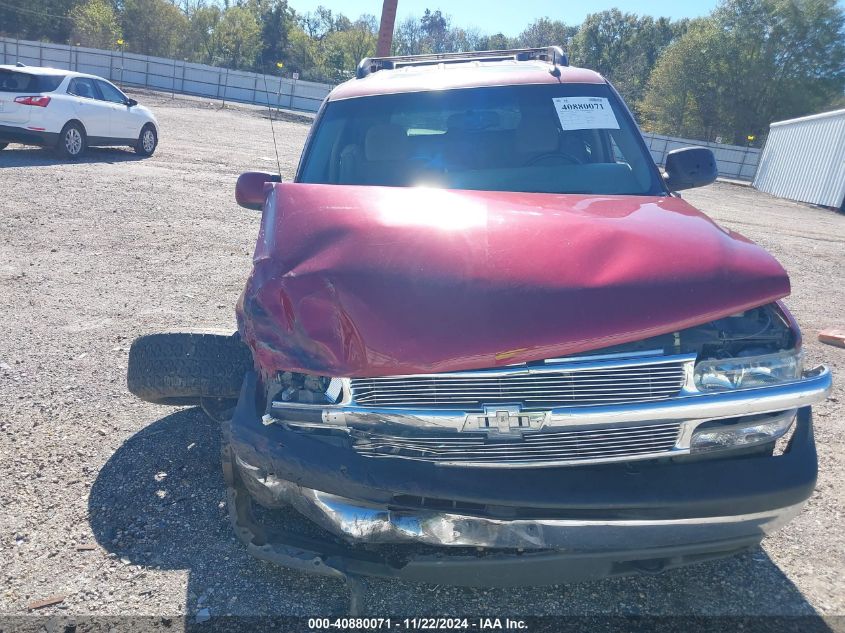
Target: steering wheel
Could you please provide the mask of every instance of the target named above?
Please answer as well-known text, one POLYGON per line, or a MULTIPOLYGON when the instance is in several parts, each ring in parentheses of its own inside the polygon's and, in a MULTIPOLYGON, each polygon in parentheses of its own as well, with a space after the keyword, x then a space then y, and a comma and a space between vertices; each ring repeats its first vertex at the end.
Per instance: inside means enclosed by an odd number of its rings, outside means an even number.
POLYGON ((564 152, 556 151, 539 155, 532 158, 527 161, 524 166, 531 166, 552 159, 563 159, 569 163, 574 164, 584 164, 584 161, 572 154, 564 152))

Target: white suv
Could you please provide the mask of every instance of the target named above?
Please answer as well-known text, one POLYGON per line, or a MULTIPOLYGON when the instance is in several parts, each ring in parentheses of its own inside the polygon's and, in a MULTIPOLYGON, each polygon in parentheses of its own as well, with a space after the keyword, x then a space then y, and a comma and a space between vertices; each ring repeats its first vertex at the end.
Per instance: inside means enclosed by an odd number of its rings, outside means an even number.
POLYGON ((143 157, 152 155, 158 143, 158 124, 153 114, 109 82, 97 76, 45 67, 0 65, 0 151, 12 142, 53 147, 64 157, 72 159, 80 157, 89 146, 128 145, 143 157))

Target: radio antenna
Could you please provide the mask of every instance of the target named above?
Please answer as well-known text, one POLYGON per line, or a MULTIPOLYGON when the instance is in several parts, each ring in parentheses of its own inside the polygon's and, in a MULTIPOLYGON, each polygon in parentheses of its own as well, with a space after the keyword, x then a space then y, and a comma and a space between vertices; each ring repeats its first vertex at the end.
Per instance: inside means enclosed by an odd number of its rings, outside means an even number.
MULTIPOLYGON (((267 75, 263 73, 263 77, 269 117, 270 121, 271 131, 274 148, 278 175, 281 180, 281 173, 279 156, 274 129, 273 118, 273 112, 270 105, 269 94, 269 90, 267 84, 267 75)), ((280 78, 280 90, 281 88, 281 76, 280 78)))

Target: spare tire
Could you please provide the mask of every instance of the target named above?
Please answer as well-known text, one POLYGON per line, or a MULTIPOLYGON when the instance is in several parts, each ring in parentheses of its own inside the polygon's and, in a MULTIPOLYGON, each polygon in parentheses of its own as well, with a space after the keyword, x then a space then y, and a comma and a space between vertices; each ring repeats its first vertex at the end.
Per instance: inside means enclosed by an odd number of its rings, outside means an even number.
POLYGON ((237 334, 229 335, 202 333, 168 333, 142 336, 133 342, 129 352, 127 382, 129 391, 143 400, 157 404, 174 405, 200 405, 202 397, 237 399, 245 372, 253 369, 251 350, 242 342, 237 334))

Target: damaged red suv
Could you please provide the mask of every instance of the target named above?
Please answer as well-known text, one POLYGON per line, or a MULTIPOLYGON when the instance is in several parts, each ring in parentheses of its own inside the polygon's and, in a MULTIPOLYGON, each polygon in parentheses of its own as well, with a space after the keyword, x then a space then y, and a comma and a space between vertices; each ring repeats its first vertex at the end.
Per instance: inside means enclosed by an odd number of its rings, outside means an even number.
POLYGON ((780 301, 791 289, 782 266, 758 245, 717 225, 674 192, 714 181, 717 169, 710 150, 689 147, 669 153, 663 174, 654 163, 630 113, 610 83, 592 71, 570 67, 559 48, 363 60, 356 77, 332 90, 315 120, 293 183, 268 174, 242 174, 235 193, 241 205, 263 211, 252 272, 237 308, 237 335, 161 334, 138 338, 130 354, 129 388, 147 401, 200 405, 223 423, 224 463, 235 530, 255 555, 285 565, 342 578, 366 575, 466 585, 538 584, 655 571, 744 551, 795 516, 812 492, 818 471, 809 406, 825 398, 832 380, 826 367, 804 369, 798 325, 780 301))

